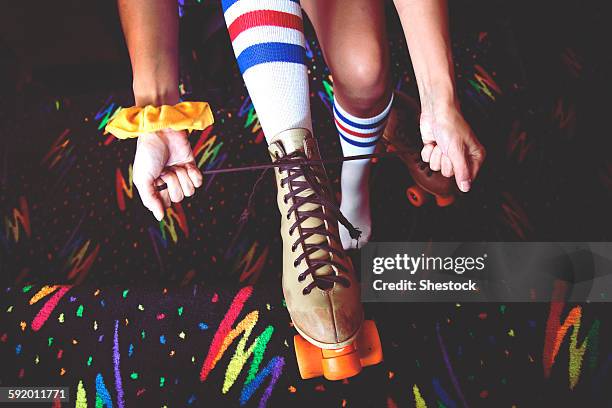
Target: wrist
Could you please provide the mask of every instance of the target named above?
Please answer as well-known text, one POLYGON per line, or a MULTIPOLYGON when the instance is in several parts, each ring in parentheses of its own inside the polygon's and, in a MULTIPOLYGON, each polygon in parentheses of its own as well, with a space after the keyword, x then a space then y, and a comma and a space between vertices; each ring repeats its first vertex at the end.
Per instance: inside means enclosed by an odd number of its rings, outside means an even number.
POLYGON ((176 88, 162 87, 154 85, 138 84, 134 84, 133 89, 135 102, 136 106, 141 106, 151 105, 155 106, 166 105, 174 105, 179 103, 179 94, 178 85, 176 88))
POLYGON ((447 77, 440 80, 435 80, 429 79, 426 81, 417 81, 422 108, 424 110, 435 111, 455 109, 459 109, 459 103, 453 81, 447 77))

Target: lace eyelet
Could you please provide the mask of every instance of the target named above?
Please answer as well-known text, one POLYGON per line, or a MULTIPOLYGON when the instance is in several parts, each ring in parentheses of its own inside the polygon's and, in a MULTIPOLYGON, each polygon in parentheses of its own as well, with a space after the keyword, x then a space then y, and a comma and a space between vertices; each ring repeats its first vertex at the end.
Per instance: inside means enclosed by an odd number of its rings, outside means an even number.
POLYGON ((294 251, 298 248, 294 245, 292 245, 291 250, 292 252, 296 252, 294 251))
POLYGON ((301 273, 298 277, 298 282, 302 282, 306 279, 305 278, 301 273))
MULTIPOLYGON (((300 262, 294 261, 293 265, 294 267, 298 267, 299 263, 300 262)), ((298 278, 299 280, 299 277, 298 278)))
POLYGON ((290 220, 290 216, 289 212, 286 216, 286 219, 289 220, 290 220))

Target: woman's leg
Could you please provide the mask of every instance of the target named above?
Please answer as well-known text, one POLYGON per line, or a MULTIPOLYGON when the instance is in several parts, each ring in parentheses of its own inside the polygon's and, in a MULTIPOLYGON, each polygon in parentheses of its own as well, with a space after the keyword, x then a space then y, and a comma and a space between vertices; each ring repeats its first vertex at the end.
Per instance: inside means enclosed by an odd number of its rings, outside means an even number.
POLYGON ((290 0, 222 0, 224 15, 240 71, 254 105, 267 141, 286 130, 300 128, 312 130, 307 69, 305 59, 305 41, 303 32, 302 11, 298 1, 290 0))
MULTIPOLYGON (((314 26, 327 63, 332 73, 334 86, 334 114, 344 156, 349 156, 373 153, 377 142, 383 130, 390 107, 392 96, 389 71, 389 56, 386 32, 384 2, 367 0, 338 0, 330 1, 302 0, 302 5, 314 26)), ((341 210, 351 223, 362 231, 362 237, 358 243, 350 238, 347 230, 340 225, 340 233, 344 248, 354 248, 367 242, 371 234, 371 224, 369 194, 369 186, 370 160, 343 162, 341 181, 342 197, 341 210)))

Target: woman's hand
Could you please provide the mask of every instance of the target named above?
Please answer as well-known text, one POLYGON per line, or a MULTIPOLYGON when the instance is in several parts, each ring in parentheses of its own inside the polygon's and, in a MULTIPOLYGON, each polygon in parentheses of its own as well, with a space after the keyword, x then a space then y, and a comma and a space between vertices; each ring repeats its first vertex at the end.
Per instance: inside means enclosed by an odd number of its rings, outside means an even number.
POLYGON ((203 177, 195 162, 191 146, 185 131, 168 130, 140 135, 138 139, 133 169, 133 181, 137 188, 143 203, 154 215, 157 220, 161 221, 164 215, 165 209, 171 206, 171 202, 180 202, 185 197, 192 196, 197 188, 203 184, 203 177), (167 189, 157 192, 157 186, 167 184, 167 189))
POLYGON ((420 128, 424 146, 421 153, 423 160, 429 163, 429 167, 435 171, 441 170, 442 174, 447 177, 455 176, 457 185, 462 192, 468 192, 486 156, 486 150, 480 143, 469 125, 463 117, 457 105, 452 104, 443 108, 429 108, 423 107, 420 122, 420 128))

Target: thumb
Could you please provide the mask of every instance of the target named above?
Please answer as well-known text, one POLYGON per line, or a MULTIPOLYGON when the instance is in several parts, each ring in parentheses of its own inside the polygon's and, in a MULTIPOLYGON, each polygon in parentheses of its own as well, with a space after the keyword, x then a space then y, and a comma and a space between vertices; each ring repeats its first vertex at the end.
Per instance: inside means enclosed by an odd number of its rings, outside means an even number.
POLYGON ((463 144, 453 144, 449 147, 448 156, 452 163, 458 188, 464 193, 470 191, 472 179, 471 181, 470 171, 463 144))
POLYGON ((144 180, 138 180, 139 182, 135 184, 138 189, 139 194, 144 205, 148 209, 152 212, 155 218, 159 221, 163 220, 164 214, 164 206, 159 193, 155 185, 155 179, 148 178, 144 180))

